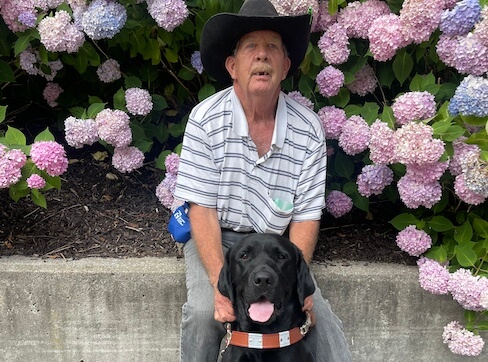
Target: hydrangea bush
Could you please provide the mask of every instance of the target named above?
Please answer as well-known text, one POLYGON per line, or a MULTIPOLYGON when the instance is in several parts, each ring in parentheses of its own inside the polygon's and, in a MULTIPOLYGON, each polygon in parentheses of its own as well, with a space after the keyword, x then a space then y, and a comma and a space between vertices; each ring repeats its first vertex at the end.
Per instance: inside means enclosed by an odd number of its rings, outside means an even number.
MULTIPOLYGON (((325 217, 342 217, 355 208, 371 214, 371 204, 390 203, 399 211, 390 222, 399 231, 396 241, 400 249, 418 258, 420 287, 434 294, 449 294, 466 310, 464 323, 452 320, 439 335, 453 353, 468 356, 479 355, 485 346, 481 332, 488 330, 488 155, 488 0, 285 0, 271 0, 282 15, 313 12, 312 32, 307 54, 298 72, 282 83, 284 91, 305 106, 316 111, 322 122, 328 143, 329 166, 325 217)), ((69 148, 80 148, 99 142, 111 152, 113 166, 120 172, 130 172, 149 161, 162 171, 162 181, 155 192, 164 206, 172 210, 182 202, 173 198, 181 140, 189 110, 200 101, 222 88, 203 68, 198 47, 201 30, 207 19, 218 12, 238 12, 243 0, 3 0, 0 4, 0 188, 8 189, 13 200, 28 195, 39 205, 46 206, 41 192, 61 185, 59 176, 67 169, 67 159, 62 144, 69 148), (19 115, 35 115, 39 108, 46 119, 52 119, 50 127, 30 140, 24 134, 36 117, 19 122, 19 115)))

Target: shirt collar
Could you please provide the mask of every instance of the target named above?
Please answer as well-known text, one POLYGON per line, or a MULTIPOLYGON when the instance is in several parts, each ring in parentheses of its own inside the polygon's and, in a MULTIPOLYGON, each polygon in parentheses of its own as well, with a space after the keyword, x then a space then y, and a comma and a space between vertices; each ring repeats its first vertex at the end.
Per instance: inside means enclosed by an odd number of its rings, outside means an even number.
MULTIPOLYGON (((286 101, 283 92, 280 92, 279 96, 275 122, 275 126, 272 139, 272 145, 282 149, 284 143, 287 124, 287 112, 286 101)), ((234 133, 241 137, 249 137, 249 130, 245 114, 240 101, 235 93, 234 89, 231 90, 231 99, 233 107, 233 129, 234 133)))

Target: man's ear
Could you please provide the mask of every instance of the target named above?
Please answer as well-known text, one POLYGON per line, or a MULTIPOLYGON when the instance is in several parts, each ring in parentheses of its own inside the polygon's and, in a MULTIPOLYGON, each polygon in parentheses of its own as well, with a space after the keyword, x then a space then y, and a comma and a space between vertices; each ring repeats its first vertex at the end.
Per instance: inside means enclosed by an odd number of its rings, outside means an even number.
POLYGON ((284 60, 283 67, 283 73, 282 80, 286 79, 288 72, 291 66, 291 61, 289 57, 287 55, 284 60))
POLYGON ((226 256, 224 264, 220 272, 218 283, 218 289, 221 294, 230 299, 231 302, 234 303, 234 294, 235 296, 234 290, 231 272, 230 260, 230 251, 226 256))
POLYGON ((235 77, 235 57, 233 56, 229 56, 226 58, 225 65, 225 66, 230 76, 234 81, 235 77))

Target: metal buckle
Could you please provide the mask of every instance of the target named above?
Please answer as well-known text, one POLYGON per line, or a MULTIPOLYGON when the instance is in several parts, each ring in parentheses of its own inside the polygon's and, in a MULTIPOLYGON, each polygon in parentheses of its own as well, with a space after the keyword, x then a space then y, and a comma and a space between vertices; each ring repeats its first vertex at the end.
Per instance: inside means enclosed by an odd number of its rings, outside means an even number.
POLYGON ((225 323, 224 326, 226 330, 226 341, 225 346, 220 352, 221 357, 226 350, 230 344, 231 338, 232 337, 231 324, 229 323, 225 323))
POLYGON ((300 332, 302 336, 305 336, 309 331, 311 324, 311 318, 309 313, 307 310, 306 315, 306 320, 304 324, 300 327, 300 332))

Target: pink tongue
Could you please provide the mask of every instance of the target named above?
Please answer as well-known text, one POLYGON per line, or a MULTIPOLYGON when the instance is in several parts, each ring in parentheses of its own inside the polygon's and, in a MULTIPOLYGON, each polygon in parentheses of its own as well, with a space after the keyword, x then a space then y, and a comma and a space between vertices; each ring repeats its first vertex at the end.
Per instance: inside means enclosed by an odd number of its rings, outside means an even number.
POLYGON ((250 318, 254 321, 263 323, 269 320, 273 314, 274 308, 274 304, 265 299, 263 299, 251 304, 249 308, 249 314, 250 318))

